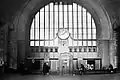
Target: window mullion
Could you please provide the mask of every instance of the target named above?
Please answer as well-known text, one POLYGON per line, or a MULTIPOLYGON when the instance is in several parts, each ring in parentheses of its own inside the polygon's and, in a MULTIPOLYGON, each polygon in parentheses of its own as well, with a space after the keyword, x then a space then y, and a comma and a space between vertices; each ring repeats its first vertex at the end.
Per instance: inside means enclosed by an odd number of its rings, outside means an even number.
POLYGON ((91 46, 93 46, 93 36, 92 31, 93 27, 92 26, 93 25, 92 22, 92 18, 91 16, 91 46))
POLYGON ((39 48, 40 46, 40 9, 39 11, 39 48))
POLYGON ((83 7, 81 7, 81 20, 82 32, 82 47, 83 45, 83 7))
POLYGON ((69 7, 67 3, 67 20, 68 32, 69 30, 69 9, 68 11, 69 7))
POLYGON ((45 6, 44 8, 44 47, 45 45, 45 6))
POLYGON ((58 32, 59 30, 59 26, 60 28, 59 23, 59 11, 60 13, 59 9, 59 5, 60 3, 58 1, 58 32))
MULTIPOLYGON (((48 10, 48 21, 49 19, 48 24, 48 39, 50 39, 50 5, 49 3, 48 10)), ((48 41, 48 45, 50 45, 50 41, 48 41)))
POLYGON ((87 11, 86 12, 86 29, 87 33, 86 31, 86 36, 87 42, 86 40, 87 47, 88 45, 88 22, 87 11))
POLYGON ((62 15, 63 19, 63 29, 64 27, 64 3, 62 1, 62 9, 63 17, 62 15))
MULTIPOLYGON (((55 7, 54 9, 55 4, 53 2, 53 38, 55 38, 55 7)), ((53 46, 54 44, 54 39, 53 41, 53 46)))
MULTIPOLYGON (((77 21, 77 40, 78 38, 79 40, 78 32, 79 34, 78 22, 78 4, 76 5, 77 9, 77 19, 76 17, 77 21)), ((78 45, 78 40, 77 41, 77 47, 78 45)))
POLYGON ((35 42, 35 35, 36 37, 35 32, 36 26, 35 22, 36 24, 35 19, 35 15, 34 18, 34 47, 35 45, 36 40, 35 42))
MULTIPOLYGON (((74 17, 73 14, 74 16, 73 11, 73 3, 72 5, 72 36, 74 39, 74 17)), ((72 40, 72 44, 73 46, 73 42, 72 40)))

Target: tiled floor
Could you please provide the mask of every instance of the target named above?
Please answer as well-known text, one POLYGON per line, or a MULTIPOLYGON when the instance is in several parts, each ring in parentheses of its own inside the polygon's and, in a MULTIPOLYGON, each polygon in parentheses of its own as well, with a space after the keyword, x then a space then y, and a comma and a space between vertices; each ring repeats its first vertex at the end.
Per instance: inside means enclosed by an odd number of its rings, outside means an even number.
POLYGON ((81 75, 69 76, 65 76, 51 75, 45 75, 47 76, 40 75, 36 74, 38 75, 33 74, 35 75, 25 75, 23 76, 19 74, 13 74, 5 77, 4 80, 120 80, 120 73, 115 73, 117 74, 100 74, 94 75, 96 74, 92 75, 94 74, 88 75, 81 75))

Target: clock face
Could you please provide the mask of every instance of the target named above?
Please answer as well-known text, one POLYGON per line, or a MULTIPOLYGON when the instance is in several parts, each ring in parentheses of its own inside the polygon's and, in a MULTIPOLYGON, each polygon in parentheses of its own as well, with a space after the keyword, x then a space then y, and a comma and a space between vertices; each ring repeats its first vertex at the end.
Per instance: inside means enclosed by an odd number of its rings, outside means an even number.
POLYGON ((67 29, 60 29, 58 32, 58 36, 59 38, 64 40, 69 38, 69 34, 70 35, 67 29))

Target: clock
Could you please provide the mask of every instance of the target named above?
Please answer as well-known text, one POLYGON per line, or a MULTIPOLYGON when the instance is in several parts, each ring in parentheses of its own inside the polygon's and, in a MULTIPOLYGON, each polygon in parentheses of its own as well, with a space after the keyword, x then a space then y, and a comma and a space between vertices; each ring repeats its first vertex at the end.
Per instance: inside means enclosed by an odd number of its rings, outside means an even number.
POLYGON ((58 38, 63 39, 61 40, 65 40, 68 39, 70 34, 68 30, 66 29, 60 29, 57 34, 58 34, 58 38))

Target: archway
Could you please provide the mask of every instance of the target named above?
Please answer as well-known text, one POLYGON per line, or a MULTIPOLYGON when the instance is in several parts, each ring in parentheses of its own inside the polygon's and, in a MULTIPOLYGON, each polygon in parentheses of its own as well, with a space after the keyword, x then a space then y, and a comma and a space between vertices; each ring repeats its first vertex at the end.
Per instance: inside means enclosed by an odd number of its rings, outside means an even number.
MULTIPOLYGON (((108 15, 104 8, 101 4, 96 1, 96 2, 93 0, 89 1, 91 0, 72 0, 74 2, 78 3, 86 8, 91 13, 94 18, 97 25, 97 37, 99 49, 98 54, 99 52, 102 57, 102 62, 103 66, 108 65, 110 63, 114 64, 113 61, 113 55, 116 53, 109 51, 112 49, 110 49, 114 42, 113 40, 112 42, 112 36, 111 36, 113 32, 112 33, 112 28, 110 20, 108 15)), ((29 37, 28 35, 30 34, 29 31, 32 20, 34 16, 38 11, 41 8, 45 5, 49 3, 49 2, 53 0, 31 0, 27 2, 26 2, 16 16, 14 20, 14 22, 13 22, 17 32, 16 39, 17 37, 18 48, 18 54, 17 53, 17 52, 12 53, 10 54, 14 54, 18 55, 19 55, 20 59, 20 60, 24 60, 24 58, 25 58, 28 53, 29 55, 29 37)), ((71 0, 64 0, 70 2, 71 0)), ((15 57, 17 58, 16 55, 15 57)))

